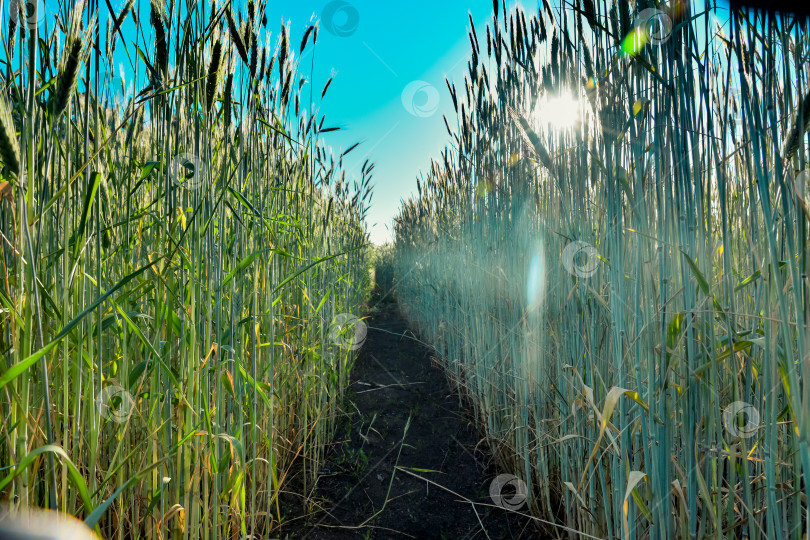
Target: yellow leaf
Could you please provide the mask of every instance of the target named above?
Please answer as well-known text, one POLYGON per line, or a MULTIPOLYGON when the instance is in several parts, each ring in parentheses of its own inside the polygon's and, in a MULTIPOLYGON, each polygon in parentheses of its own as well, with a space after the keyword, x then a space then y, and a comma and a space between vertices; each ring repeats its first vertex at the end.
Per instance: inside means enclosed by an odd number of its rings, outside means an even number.
POLYGON ((178 513, 178 515, 179 529, 181 533, 184 533, 185 529, 185 511, 182 507, 178 513))
POLYGON ((226 388, 231 394, 235 400, 235 391, 233 378, 229 370, 225 370, 222 375, 221 378, 223 384, 226 388))
POLYGON ((600 430, 600 436, 604 433, 610 418, 617 403, 621 396, 627 393, 626 389, 618 387, 612 387, 606 396, 602 414, 602 424, 600 430))
POLYGON ((640 482, 646 478, 647 474, 640 471, 631 471, 628 478, 628 482, 623 502, 625 508, 624 511, 627 516, 627 510, 628 500, 632 491, 638 484, 640 482))
POLYGON ((627 390, 626 395, 632 399, 642 407, 645 411, 649 412, 649 408, 640 397, 638 393, 634 391, 628 391, 627 390))
POLYGON ((629 502, 628 500, 632 492, 639 483, 647 477, 647 474, 640 471, 631 471, 628 478, 627 486, 623 502, 623 519, 625 535, 625 540, 629 540, 629 529, 628 518, 629 502))
POLYGON ((575 488, 571 482, 564 482, 564 485, 576 496, 583 508, 588 508, 588 506, 585 502, 584 500, 576 490, 575 488))
POLYGON ((182 228, 183 230, 187 229, 187 222, 185 214, 181 206, 177 208, 178 214, 178 218, 181 223, 182 228))
POLYGON ((218 344, 215 342, 213 342, 206 356, 202 361, 202 363, 201 367, 204 367, 208 360, 211 356, 213 353, 215 356, 218 350, 218 344))
POLYGON ((164 519, 158 522, 157 527, 158 531, 160 531, 161 525, 164 522, 168 523, 171 518, 175 515, 178 515, 179 527, 181 533, 184 532, 185 522, 185 510, 180 504, 176 504, 171 507, 169 511, 165 514, 164 519))
POLYGON ((8 199, 9 203, 13 203, 13 199, 12 190, 10 183, 6 181, 2 181, 4 182, 0 182, 0 200, 4 197, 8 199))
POLYGON ((629 391, 619 387, 612 387, 605 398, 605 401, 601 415, 594 405, 594 410, 601 422, 599 435, 592 451, 585 465, 578 486, 581 489, 585 479, 590 465, 597 453, 611 416, 616 405, 621 396, 629 391))

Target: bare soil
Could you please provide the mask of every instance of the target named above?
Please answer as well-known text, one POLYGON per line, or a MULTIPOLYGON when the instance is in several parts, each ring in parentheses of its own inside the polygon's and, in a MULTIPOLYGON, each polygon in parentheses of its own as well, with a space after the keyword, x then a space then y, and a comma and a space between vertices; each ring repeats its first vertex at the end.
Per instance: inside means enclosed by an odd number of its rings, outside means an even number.
POLYGON ((291 513, 276 535, 283 538, 332 539, 374 538, 465 539, 493 539, 540 538, 540 534, 526 518, 494 505, 489 493, 490 484, 498 473, 471 417, 463 410, 463 400, 449 387, 444 373, 431 362, 431 350, 413 338, 394 301, 383 298, 372 310, 367 337, 356 362, 335 436, 313 496, 302 505, 300 498, 293 506, 301 510, 291 513))

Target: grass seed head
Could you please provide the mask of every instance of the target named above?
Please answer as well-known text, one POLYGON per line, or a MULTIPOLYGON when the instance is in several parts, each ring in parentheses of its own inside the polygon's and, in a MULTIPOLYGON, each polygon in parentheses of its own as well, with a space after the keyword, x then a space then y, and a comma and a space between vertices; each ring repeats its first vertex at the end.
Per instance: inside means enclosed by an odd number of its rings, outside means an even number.
POLYGON ((20 150, 16 135, 16 131, 5 91, 0 92, 0 156, 8 171, 17 176, 20 170, 20 150))

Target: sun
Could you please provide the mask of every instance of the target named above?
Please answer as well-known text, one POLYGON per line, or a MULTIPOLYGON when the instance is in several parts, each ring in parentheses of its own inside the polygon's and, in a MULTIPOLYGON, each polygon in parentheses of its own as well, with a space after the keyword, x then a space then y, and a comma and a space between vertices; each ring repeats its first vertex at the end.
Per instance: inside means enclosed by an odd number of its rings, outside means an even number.
POLYGON ((561 130, 574 127, 579 119, 579 113, 580 105, 579 100, 575 98, 569 93, 563 93, 556 96, 544 96, 538 100, 535 108, 534 117, 540 124, 547 125, 552 128, 561 130))

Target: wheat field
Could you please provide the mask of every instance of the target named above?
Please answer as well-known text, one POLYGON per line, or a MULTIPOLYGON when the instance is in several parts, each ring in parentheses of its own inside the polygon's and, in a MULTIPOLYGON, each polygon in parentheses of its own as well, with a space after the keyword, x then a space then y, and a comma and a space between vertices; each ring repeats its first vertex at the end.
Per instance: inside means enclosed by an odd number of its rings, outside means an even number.
POLYGON ((711 2, 596 2, 585 0, 553 6, 546 0, 535 12, 496 1, 484 36, 471 24, 471 52, 466 80, 447 83, 457 116, 445 120, 452 142, 421 178, 417 194, 405 204, 395 221, 394 280, 401 307, 420 334, 437 348, 442 363, 471 401, 503 468, 526 483, 529 511, 550 526, 550 534, 577 537, 558 528, 560 524, 597 538, 807 538, 810 461, 810 333, 807 128, 810 117, 807 19, 724 7, 711 2))
POLYGON ((449 144, 416 181, 416 193, 398 208, 391 245, 373 248, 367 232, 374 166, 369 160, 353 171, 344 152, 330 149, 324 136, 337 130, 320 107, 333 81, 311 88, 320 27, 314 19, 294 44, 289 23, 269 25, 264 1, 198 3, 182 0, 73 1, 44 14, 36 2, 0 1, 3 22, 0 85, 0 518, 47 508, 80 520, 100 538, 271 538, 297 507, 312 506, 361 343, 356 340, 373 288, 396 301, 420 344, 427 344, 472 415, 500 470, 526 489, 519 506, 493 505, 523 515, 537 526, 530 537, 633 539, 807 539, 810 532, 810 171, 810 40, 803 16, 686 0, 540 2, 537 6, 493 0, 489 22, 469 20, 469 56, 464 80, 445 80, 454 113, 444 118, 449 144))
POLYGON ((65 4, 43 21, 33 11, 14 13, 3 33, 4 63, 0 109, 1 205, 0 368, 0 494, 17 513, 32 507, 52 508, 80 518, 105 538, 235 538, 273 529, 284 516, 278 497, 288 488, 305 493, 313 484, 355 353, 341 338, 343 313, 358 313, 369 286, 368 244, 364 221, 370 197, 371 164, 354 179, 346 177, 342 158, 323 145, 324 115, 300 102, 324 98, 301 94, 299 55, 317 41, 318 27, 311 26, 300 45, 290 43, 288 27, 268 29, 263 4, 251 1, 243 13, 224 3, 129 1, 119 10, 92 0, 65 4), (128 87, 122 84, 112 60, 116 48, 126 47, 132 61, 128 87), (288 476, 295 458, 301 463, 300 484, 290 488, 288 476), (125 23, 135 28, 136 39, 119 31, 125 23))

